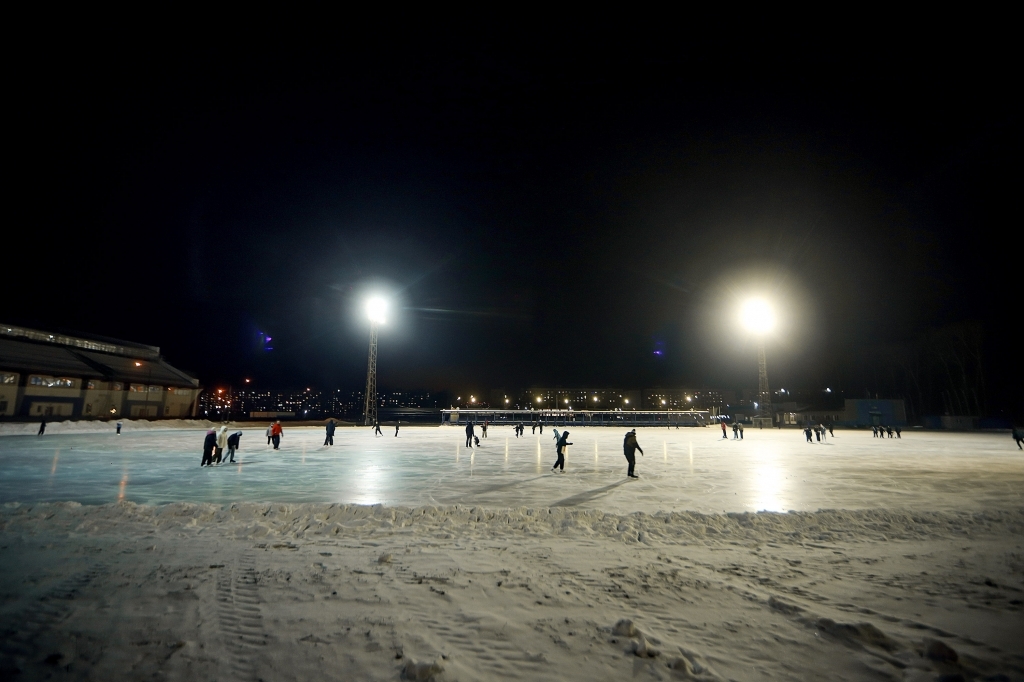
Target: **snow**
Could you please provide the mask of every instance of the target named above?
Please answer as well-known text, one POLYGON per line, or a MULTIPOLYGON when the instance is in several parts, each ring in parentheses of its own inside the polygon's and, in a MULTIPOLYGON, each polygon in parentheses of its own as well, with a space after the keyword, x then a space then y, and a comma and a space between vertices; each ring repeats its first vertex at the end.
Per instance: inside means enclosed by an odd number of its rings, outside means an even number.
POLYGON ((0 437, 0 670, 27 679, 503 680, 844 680, 1024 679, 1024 457, 1006 434, 904 433, 903 440, 872 439, 870 432, 840 431, 824 444, 806 444, 799 432, 746 430, 744 442, 724 441, 711 429, 640 429, 639 481, 626 481, 620 429, 571 429, 567 472, 549 473, 555 450, 549 434, 517 440, 494 426, 477 451, 465 451, 461 429, 412 427, 376 440, 368 429, 339 429, 332 449, 323 449, 321 429, 286 428, 282 451, 268 450, 262 429, 244 429, 241 465, 198 468, 204 429, 179 429, 0 437))

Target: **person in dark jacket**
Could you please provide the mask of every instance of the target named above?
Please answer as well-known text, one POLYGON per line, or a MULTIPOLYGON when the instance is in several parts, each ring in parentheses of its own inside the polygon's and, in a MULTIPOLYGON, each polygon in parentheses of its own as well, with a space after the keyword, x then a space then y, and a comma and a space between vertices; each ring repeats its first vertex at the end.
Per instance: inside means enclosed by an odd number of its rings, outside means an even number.
POLYGON ((568 431, 563 431, 556 443, 556 447, 557 459, 552 468, 553 472, 556 468, 564 472, 565 454, 567 446, 574 444, 567 441, 568 431))
POLYGON ((810 425, 807 425, 804 430, 804 433, 806 438, 806 442, 813 442, 812 439, 812 430, 810 425))
POLYGON ((383 437, 383 434, 380 428, 380 424, 378 420, 374 424, 374 429, 375 437, 379 436, 383 437))
POLYGON ((466 435, 466 448, 472 447, 472 442, 474 435, 474 426, 472 422, 468 420, 465 431, 466 435))
POLYGON ((326 434, 324 446, 333 446, 333 441, 336 425, 332 418, 326 425, 326 434))
POLYGON ((1012 436, 1018 446, 1018 448, 1024 450, 1024 447, 1022 447, 1022 442, 1024 442, 1024 429, 1018 428, 1014 428, 1012 431, 1012 436))
POLYGON ((235 452, 240 446, 240 437, 243 435, 241 430, 230 435, 227 440, 227 447, 228 457, 226 461, 233 463, 235 462, 234 456, 235 452))
POLYGON ((398 437, 400 426, 400 420, 396 422, 395 437, 398 437))
POLYGON ((624 439, 624 454, 628 464, 628 476, 632 478, 639 478, 634 474, 635 460, 635 451, 639 450, 643 456, 642 448, 638 444, 636 437, 636 430, 634 429, 627 433, 624 439))
POLYGON ((217 436, 215 430, 211 429, 207 433, 204 441, 202 458, 201 462, 201 466, 212 466, 213 451, 216 446, 216 440, 217 436))
POLYGON ((39 436, 44 435, 45 430, 46 426, 46 422, 44 418, 40 424, 39 430, 37 434, 39 436))

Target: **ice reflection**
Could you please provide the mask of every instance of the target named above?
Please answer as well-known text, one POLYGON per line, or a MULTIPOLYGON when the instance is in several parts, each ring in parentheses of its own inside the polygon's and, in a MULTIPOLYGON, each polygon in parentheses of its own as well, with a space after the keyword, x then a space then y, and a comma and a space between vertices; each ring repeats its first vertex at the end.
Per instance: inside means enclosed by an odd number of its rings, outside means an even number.
POLYGON ((385 494, 389 478, 384 467, 376 465, 370 465, 361 471, 359 476, 353 479, 356 485, 355 493, 351 501, 356 504, 369 505, 384 503, 386 499, 385 494))
POLYGON ((771 511, 780 512, 786 510, 786 502, 784 498, 785 477, 773 453, 763 451, 753 469, 754 507, 755 511, 771 511))

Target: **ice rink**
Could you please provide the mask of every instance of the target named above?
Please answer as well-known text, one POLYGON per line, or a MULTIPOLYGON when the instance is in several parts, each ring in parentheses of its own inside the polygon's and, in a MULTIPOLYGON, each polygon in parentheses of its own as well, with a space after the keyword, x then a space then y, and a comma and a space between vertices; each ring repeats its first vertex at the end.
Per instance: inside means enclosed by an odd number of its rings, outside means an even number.
POLYGON ((869 431, 840 431, 822 443, 807 444, 801 431, 747 429, 744 441, 724 440, 718 428, 639 429, 638 480, 627 479, 621 444, 625 428, 572 428, 565 474, 551 473, 555 453, 551 430, 517 439, 509 426, 492 426, 478 449, 466 449, 460 427, 406 427, 394 438, 392 428, 376 439, 367 428, 339 428, 332 448, 323 447, 323 428, 286 428, 280 452, 267 447, 263 428, 245 428, 237 464, 199 468, 204 430, 175 429, 82 435, 0 436, 0 502, 73 500, 92 505, 125 499, 149 505, 182 500, 227 503, 236 501, 327 502, 415 506, 463 504, 490 507, 582 507, 614 512, 685 510, 709 512, 892 508, 940 511, 1023 507, 1024 503, 1024 457, 1007 434, 904 432, 902 439, 874 439, 869 431))

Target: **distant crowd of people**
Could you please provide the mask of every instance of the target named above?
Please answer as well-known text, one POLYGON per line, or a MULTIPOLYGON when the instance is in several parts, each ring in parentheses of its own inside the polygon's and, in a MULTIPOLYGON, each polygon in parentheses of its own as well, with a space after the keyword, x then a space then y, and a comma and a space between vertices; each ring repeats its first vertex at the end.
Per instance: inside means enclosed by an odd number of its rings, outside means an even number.
POLYGON ((872 426, 873 437, 880 438, 886 438, 884 437, 901 439, 901 427, 895 426, 897 427, 880 425, 872 426))

